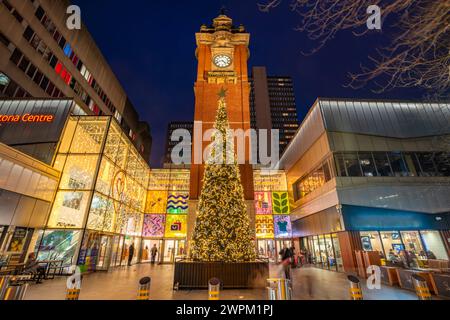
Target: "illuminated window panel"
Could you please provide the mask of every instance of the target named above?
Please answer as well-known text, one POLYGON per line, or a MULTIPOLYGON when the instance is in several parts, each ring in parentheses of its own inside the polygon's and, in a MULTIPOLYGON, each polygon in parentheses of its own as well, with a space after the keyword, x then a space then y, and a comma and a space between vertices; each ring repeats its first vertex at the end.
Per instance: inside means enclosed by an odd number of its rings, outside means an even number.
POLYGON ((108 117, 81 117, 78 122, 70 149, 70 153, 80 153, 84 154, 89 153, 100 153, 104 137, 105 137, 106 127, 108 121, 108 117))
POLYGON ((49 220, 48 227, 53 228, 83 228, 83 223, 87 209, 89 196, 89 192, 75 191, 58 191, 49 220))
POLYGON ((273 192, 272 195, 272 205, 273 213, 276 214, 290 214, 290 210, 289 197, 287 192, 273 192))
POLYGON ((94 175, 96 170, 97 164, 99 158, 98 155, 68 155, 63 171, 60 184, 60 189, 84 190, 89 190, 93 188, 94 175))
POLYGON ((97 179, 96 186, 96 190, 106 195, 111 195, 111 187, 113 184, 116 173, 119 172, 119 168, 115 166, 112 162, 105 157, 103 157, 101 163, 99 173, 97 179))
POLYGON ((172 214, 186 214, 188 211, 188 202, 189 194, 186 192, 169 192, 167 202, 167 213, 172 214))
POLYGON ((287 190, 287 185, 286 176, 283 171, 267 170, 254 170, 254 187, 255 191, 274 191, 287 190))
POLYGON ((143 231, 142 236, 145 237, 155 237, 160 238, 164 237, 165 225, 165 215, 152 215, 146 214, 145 216, 144 214, 143 231))
POLYGON ((187 170, 172 170, 170 173, 170 177, 169 190, 174 191, 186 191, 190 189, 190 172, 187 170))
POLYGON ((274 227, 273 216, 271 215, 256 215, 255 217, 255 221, 256 237, 259 239, 273 239, 274 237, 274 227))
POLYGON ((78 118, 74 117, 70 117, 66 125, 60 144, 58 152, 61 153, 68 153, 70 148, 70 147, 75 131, 78 122, 78 118))
POLYGON ((255 192, 255 208, 256 214, 271 214, 272 212, 272 197, 270 192, 255 192))
POLYGON ((167 238, 185 238, 187 234, 187 215, 166 215, 166 219, 165 236, 167 238))
POLYGON ((158 191, 148 191, 147 196, 145 213, 166 213, 167 205, 168 191, 162 190, 158 191))
POLYGON ((275 236, 277 238, 292 238, 292 228, 291 223, 290 216, 286 215, 276 215, 274 216, 275 236))
POLYGON ((105 146, 104 153, 110 160, 122 169, 124 169, 127 155, 129 142, 128 143, 125 135, 116 123, 112 121, 109 132, 107 137, 105 146))
POLYGON ((151 170, 149 179, 148 190, 167 190, 169 189, 170 181, 170 171, 168 170, 151 170))
POLYGON ((129 236, 141 236, 142 230, 142 226, 143 214, 136 212, 130 208, 129 208, 127 213, 126 220, 125 228, 126 229, 121 232, 129 236))
POLYGON ((95 193, 93 197, 91 207, 89 213, 88 219, 87 228, 93 230, 102 231, 104 230, 106 214, 108 208, 112 206, 112 201, 107 198, 99 194, 95 193))

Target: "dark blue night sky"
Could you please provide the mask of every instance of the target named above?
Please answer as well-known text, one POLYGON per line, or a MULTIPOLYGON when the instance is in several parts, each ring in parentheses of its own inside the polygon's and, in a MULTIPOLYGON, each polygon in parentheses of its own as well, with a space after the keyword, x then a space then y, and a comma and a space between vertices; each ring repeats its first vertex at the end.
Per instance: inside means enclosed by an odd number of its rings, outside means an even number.
POLYGON ((194 98, 193 87, 196 72, 195 45, 195 34, 203 23, 210 24, 211 20, 218 15, 220 8, 225 5, 229 16, 233 19, 236 25, 243 24, 251 35, 249 67, 263 65, 267 67, 269 74, 293 76, 300 122, 317 97, 338 97, 416 99, 421 97, 422 93, 417 90, 398 90, 382 94, 373 94, 369 88, 355 90, 343 87, 348 82, 347 72, 357 72, 361 63, 367 63, 367 56, 375 54, 375 48, 387 42, 389 29, 385 25, 382 32, 374 32, 362 37, 355 37, 350 31, 342 32, 315 55, 305 56, 300 53, 315 45, 304 34, 294 31, 299 16, 289 10, 289 0, 270 13, 260 13, 255 0, 209 0, 197 1, 175 0, 135 0, 121 1, 99 0, 72 0, 81 7, 83 20, 137 109, 142 120, 146 120, 152 127, 153 144, 152 155, 152 166, 158 166, 163 155, 167 125, 171 120, 189 120, 193 119, 194 98))

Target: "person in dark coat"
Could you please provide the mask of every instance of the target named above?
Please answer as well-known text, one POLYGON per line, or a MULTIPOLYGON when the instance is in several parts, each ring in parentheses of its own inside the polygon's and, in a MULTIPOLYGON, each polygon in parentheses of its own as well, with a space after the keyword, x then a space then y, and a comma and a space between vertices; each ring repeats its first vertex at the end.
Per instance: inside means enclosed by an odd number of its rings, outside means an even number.
POLYGON ((132 259, 133 259, 135 248, 134 249, 134 244, 131 244, 129 248, 128 264, 128 266, 131 266, 132 259))

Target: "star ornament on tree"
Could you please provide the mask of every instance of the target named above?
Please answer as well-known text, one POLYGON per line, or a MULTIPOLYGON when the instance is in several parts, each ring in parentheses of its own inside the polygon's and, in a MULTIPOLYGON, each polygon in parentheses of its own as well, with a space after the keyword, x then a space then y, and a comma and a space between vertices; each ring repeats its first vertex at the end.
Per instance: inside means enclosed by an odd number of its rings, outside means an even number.
POLYGON ((225 98, 227 94, 227 91, 229 91, 223 88, 218 92, 218 96, 221 98, 225 98))

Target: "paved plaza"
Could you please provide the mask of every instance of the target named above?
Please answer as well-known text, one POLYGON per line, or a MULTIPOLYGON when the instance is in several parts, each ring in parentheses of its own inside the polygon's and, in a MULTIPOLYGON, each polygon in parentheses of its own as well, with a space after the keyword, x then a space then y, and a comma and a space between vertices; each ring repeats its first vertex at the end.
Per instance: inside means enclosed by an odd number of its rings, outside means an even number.
MULTIPOLYGON (((202 300, 207 299, 207 290, 172 291, 173 273, 174 265, 158 265, 143 264, 130 267, 120 267, 108 272, 100 272, 89 274, 84 277, 80 296, 80 300, 135 300, 139 278, 149 275, 152 279, 151 299, 160 300, 202 300)), ((348 300, 348 284, 345 274, 308 267, 293 270, 293 300, 348 300)), ((65 299, 66 277, 61 277, 53 280, 48 280, 38 285, 32 284, 29 289, 25 298, 29 300, 61 300, 65 299)), ((364 299, 369 300, 417 300, 415 293, 397 288, 382 285, 381 290, 367 290, 363 285, 364 299)), ((266 300, 266 290, 223 290, 220 297, 223 300, 266 300)), ((277 276, 279 266, 271 265, 271 277, 277 276)))

